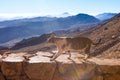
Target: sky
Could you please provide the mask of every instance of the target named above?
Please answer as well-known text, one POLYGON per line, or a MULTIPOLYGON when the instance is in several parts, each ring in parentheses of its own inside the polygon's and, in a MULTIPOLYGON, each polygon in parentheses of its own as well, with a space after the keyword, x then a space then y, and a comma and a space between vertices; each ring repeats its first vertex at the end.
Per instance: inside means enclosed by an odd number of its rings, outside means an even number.
POLYGON ((57 15, 61 14, 65 12, 69 12, 67 13, 74 15, 80 13, 84 13, 92 15, 95 15, 106 12, 119 13, 120 11, 120 0, 0 0, 0 16, 5 17, 10 17, 31 16, 40 16, 53 15, 57 15))

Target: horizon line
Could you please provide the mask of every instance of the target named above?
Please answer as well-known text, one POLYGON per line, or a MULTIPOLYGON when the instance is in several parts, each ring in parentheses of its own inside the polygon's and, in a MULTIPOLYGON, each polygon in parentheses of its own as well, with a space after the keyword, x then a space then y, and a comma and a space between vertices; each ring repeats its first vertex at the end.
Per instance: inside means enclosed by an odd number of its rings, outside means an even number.
MULTIPOLYGON (((93 16, 95 16, 99 14, 103 14, 101 13, 83 13, 85 12, 81 13, 73 13, 66 12, 59 14, 47 14, 33 13, 0 13, 0 18, 8 18, 6 19, 13 18, 26 18, 39 17, 39 16, 42 17, 62 17, 59 15, 63 15, 61 14, 67 13, 71 15, 72 17, 72 15, 83 14, 87 14, 93 16)), ((105 13, 116 13, 114 12, 102 12, 105 13)))

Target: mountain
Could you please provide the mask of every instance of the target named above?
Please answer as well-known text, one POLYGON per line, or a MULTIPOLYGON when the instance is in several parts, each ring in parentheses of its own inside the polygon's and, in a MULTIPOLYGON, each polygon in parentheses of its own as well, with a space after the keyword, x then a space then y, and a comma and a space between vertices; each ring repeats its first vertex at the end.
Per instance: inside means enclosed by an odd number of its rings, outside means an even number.
POLYGON ((1 27, 1 26, 6 27, 12 27, 16 25, 18 25, 29 22, 41 22, 48 21, 52 21, 58 19, 55 17, 35 17, 33 18, 29 18, 17 19, 9 20, 1 21, 0 24, 0 29, 1 27))
POLYGON ((14 39, 23 38, 29 37, 37 35, 42 35, 40 34, 48 33, 58 30, 63 30, 73 28, 77 28, 79 27, 81 29, 86 29, 90 27, 93 27, 91 26, 90 25, 91 25, 99 23, 100 21, 96 18, 92 16, 85 14, 78 14, 78 15, 66 17, 64 18, 49 18, 43 17, 45 18, 41 17, 43 18, 39 17, 30 19, 22 19, 18 20, 6 21, 0 23, 1 26, 7 26, 4 28, 0 28, 0 35, 1 33, 0 39, 0 43, 4 43, 14 39), (87 26, 89 25, 89 27, 87 26))
MULTIPOLYGON (((101 24, 95 26, 97 27, 93 27, 89 29, 85 30, 81 32, 82 31, 74 31, 74 33, 65 35, 63 35, 67 37, 71 36, 69 37, 81 36, 90 38, 94 43, 100 42, 99 43, 97 46, 93 46, 91 50, 92 56, 95 56, 103 58, 120 58, 120 25, 119 27, 120 23, 120 14, 117 15, 106 22, 105 22, 101 24)), ((43 48, 47 39, 49 38, 50 34, 45 34, 41 36, 28 39, 22 41, 17 44, 12 48, 10 49, 14 49, 12 50, 15 51, 28 51, 30 52, 42 50, 48 50, 52 48, 50 47, 43 48), (17 50, 13 50, 15 49, 17 50), (43 39, 45 40, 42 40, 43 39)), ((62 34, 61 36, 63 36, 62 34)))
POLYGON ((4 18, 0 17, 0 21, 6 20, 4 18))
POLYGON ((50 34, 44 34, 38 37, 33 37, 26 39, 24 39, 16 44, 16 45, 13 46, 12 49, 19 49, 25 47, 31 46, 44 43, 46 40, 47 42, 47 40, 50 36, 50 34))
POLYGON ((64 17, 73 16, 67 12, 65 12, 59 15, 56 15, 56 17, 64 17))
POLYGON ((115 16, 116 15, 118 14, 116 13, 104 13, 96 15, 96 19, 97 17, 98 19, 103 21, 106 20, 107 20, 115 16))
POLYGON ((119 27, 120 23, 120 14, 117 15, 101 25, 100 25, 97 27, 93 28, 89 30, 87 30, 79 34, 79 36, 84 36, 88 37, 94 41, 95 42, 97 42, 99 39, 100 41, 99 45, 95 48, 95 50, 94 54, 96 55, 100 54, 99 58, 100 57, 113 58, 120 58, 120 25, 119 27))

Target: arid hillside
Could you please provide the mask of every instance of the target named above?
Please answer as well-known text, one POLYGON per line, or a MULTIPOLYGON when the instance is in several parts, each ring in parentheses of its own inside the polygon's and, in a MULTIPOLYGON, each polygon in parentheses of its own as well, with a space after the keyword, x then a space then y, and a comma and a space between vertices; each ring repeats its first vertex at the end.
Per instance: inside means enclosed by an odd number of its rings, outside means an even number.
MULTIPOLYGON (((119 14, 116 16, 104 23, 99 25, 96 27, 86 30, 82 32, 79 32, 77 31, 69 35, 70 34, 63 35, 66 36, 72 37, 77 36, 84 36, 90 38, 92 41, 93 39, 93 42, 97 43, 99 40, 99 44, 95 47, 95 46, 92 47, 91 52, 93 55, 94 56, 102 57, 111 58, 120 58, 120 14, 119 14)), ((36 43, 37 40, 38 41, 40 42, 42 39, 46 41, 50 34, 46 34, 48 35, 43 35, 38 38, 36 36, 36 38, 32 38, 28 40, 25 41, 25 40, 13 47, 12 49, 16 49, 16 50, 14 50, 12 51, 18 52, 22 51, 33 52, 41 50, 47 50, 52 48, 48 47, 43 48, 43 45, 46 45, 43 40, 42 43, 34 44, 29 44, 32 43, 36 43), (46 36, 48 37, 43 37, 46 36), (36 41, 34 40, 36 39, 36 41), (24 45, 23 43, 24 41, 24 45), (17 49, 15 48, 19 48, 17 49), (27 45, 29 46, 26 46, 27 45)))
POLYGON ((101 25, 97 26, 99 27, 93 28, 91 29, 83 32, 78 35, 80 36, 84 36, 88 37, 94 41, 95 42, 99 40, 100 40, 100 42, 98 46, 96 48, 95 54, 101 54, 102 57, 113 58, 119 58, 120 56, 120 44, 119 46, 120 42, 120 14, 118 14, 118 15, 111 19, 105 23, 101 25))

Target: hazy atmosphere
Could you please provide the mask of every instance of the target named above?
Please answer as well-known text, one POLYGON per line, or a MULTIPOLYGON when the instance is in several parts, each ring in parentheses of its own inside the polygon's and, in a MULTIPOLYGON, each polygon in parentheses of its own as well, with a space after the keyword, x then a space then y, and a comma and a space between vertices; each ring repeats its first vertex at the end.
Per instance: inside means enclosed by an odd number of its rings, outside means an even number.
POLYGON ((66 12, 73 15, 80 13, 84 13, 92 15, 95 15, 106 12, 118 13, 120 10, 120 3, 119 5, 120 1, 118 0, 1 0, 0 3, 0 16, 3 17, 9 17, 24 16, 22 17, 29 16, 38 16, 55 15, 59 15, 66 12))

